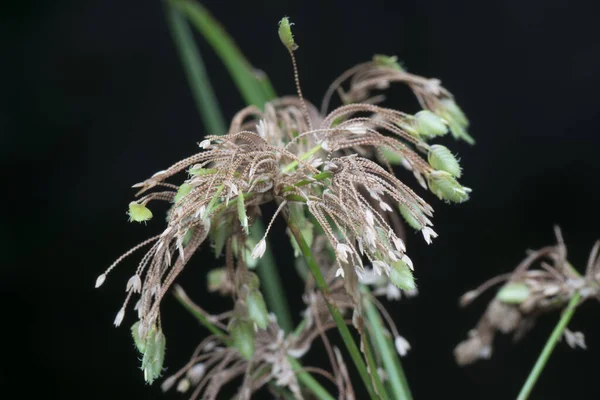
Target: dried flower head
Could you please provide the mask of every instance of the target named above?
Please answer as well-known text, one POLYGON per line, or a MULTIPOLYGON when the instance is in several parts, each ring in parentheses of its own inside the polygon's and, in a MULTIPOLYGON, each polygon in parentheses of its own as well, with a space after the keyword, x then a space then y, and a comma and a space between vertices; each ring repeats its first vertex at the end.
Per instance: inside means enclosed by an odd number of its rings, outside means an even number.
MULTIPOLYGON (((145 241, 118 258, 96 281, 96 287, 102 285, 108 273, 125 258, 142 247, 149 246, 127 286, 125 303, 117 315, 116 326, 122 322, 130 300, 137 297, 138 339, 145 342, 161 331, 160 302, 194 254, 208 240, 218 256, 225 252, 226 267, 218 273, 213 270, 209 280, 210 289, 231 295, 236 304, 226 326, 234 346, 219 354, 217 372, 208 374, 209 364, 205 363, 205 376, 196 390, 209 398, 216 395, 220 384, 245 371, 259 359, 264 363, 272 356, 268 347, 280 333, 269 320, 256 276, 247 270, 252 260, 261 258, 267 249, 266 239, 275 218, 280 214, 296 219, 311 241, 317 228, 336 257, 331 267, 359 315, 361 306, 358 281, 380 277, 381 287, 393 287, 412 293, 416 292, 412 262, 397 228, 400 215, 430 243, 437 235, 432 228, 433 207, 393 174, 392 164, 398 164, 411 171, 420 185, 445 201, 462 202, 468 199, 470 190, 457 182, 462 172, 457 160, 446 147, 428 144, 428 140, 447 133, 447 125, 456 137, 472 142, 465 129, 468 123, 449 92, 435 79, 428 79, 407 73, 393 57, 379 56, 344 73, 327 91, 320 111, 303 98, 293 52, 296 48, 288 19, 280 23, 280 36, 292 58, 298 95, 279 98, 267 103, 263 111, 251 105, 234 116, 227 135, 206 137, 199 144, 200 151, 135 185, 138 199, 130 204, 129 215, 133 221, 146 221, 153 216, 149 206, 154 200, 171 203, 164 232, 145 241), (393 81, 407 84, 425 110, 413 115, 377 105, 383 98, 371 92, 388 88, 393 81), (260 214, 260 206, 271 202, 278 206, 261 240, 253 242, 248 238, 249 230, 260 214), (338 92, 344 105, 327 112, 331 96, 338 92), (175 180, 179 173, 187 173, 186 180, 175 180), (225 374, 225 366, 231 362, 233 366, 225 374)), ((157 375, 156 368, 150 367, 146 379, 151 382, 157 375)), ((281 378, 294 393, 297 382, 281 378)))
MULTIPOLYGON (((583 301, 589 298, 596 298, 600 300, 600 258, 598 254, 600 247, 600 241, 596 243, 590 255, 585 275, 581 276, 568 261, 566 247, 559 229, 555 228, 558 245, 545 247, 535 251, 530 251, 527 257, 517 266, 513 272, 497 276, 484 283, 479 287, 464 294, 460 301, 462 306, 469 304, 482 293, 494 285, 505 282, 491 302, 475 328, 469 334, 469 338, 458 345, 454 352, 457 363, 461 365, 470 364, 481 358, 489 358, 492 353, 494 335, 499 331, 505 334, 512 333, 515 340, 519 340, 535 325, 535 321, 540 314, 564 308, 575 293, 579 293, 583 301)), ((581 334, 576 335, 569 331, 565 335, 572 348, 577 344, 585 349, 585 343, 581 334)))

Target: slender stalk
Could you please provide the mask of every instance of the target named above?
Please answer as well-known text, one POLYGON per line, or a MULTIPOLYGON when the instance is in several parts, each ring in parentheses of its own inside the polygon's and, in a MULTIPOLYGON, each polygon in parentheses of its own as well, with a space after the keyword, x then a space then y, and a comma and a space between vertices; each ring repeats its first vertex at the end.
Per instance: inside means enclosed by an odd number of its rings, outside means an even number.
MULTIPOLYGON (((309 247, 303 237, 299 228, 292 220, 288 220, 288 226, 300 248, 318 287, 321 291, 327 304, 329 310, 341 335, 345 345, 366 387, 371 399, 379 399, 373 386, 373 382, 358 348, 337 306, 330 301, 331 294, 328 286, 315 260, 309 247)), ((376 371, 373 371, 373 375, 377 375, 376 371)))
POLYGON ((311 391, 318 399, 323 400, 336 400, 325 388, 323 388, 320 384, 312 375, 305 371, 301 371, 302 365, 295 359, 291 357, 288 357, 288 361, 289 361, 294 371, 299 371, 296 374, 298 381, 311 391))
MULTIPOLYGON (((257 270, 266 300, 269 309, 273 311, 277 317, 277 321, 280 327, 287 333, 293 331, 293 323, 290 314, 288 304, 279 272, 276 265, 274 257, 268 246, 263 256, 260 260, 257 270)), ((258 242, 264 236, 265 228, 261 220, 254 221, 254 226, 251 232, 251 236, 258 242)))
POLYGON ((561 318, 554 329, 551 335, 547 341, 542 351, 529 375, 518 396, 517 400, 524 400, 528 399, 531 392, 546 364, 552 352, 562 335, 564 330, 573 316, 581 296, 578 292, 571 299, 566 308, 563 312, 561 318))
MULTIPOLYGON (((262 108, 265 102, 265 95, 268 93, 267 84, 259 82, 252 68, 235 43, 218 21, 215 19, 207 9, 197 2, 184 0, 169 0, 170 4, 180 10, 201 33, 205 39, 216 52, 225 65, 240 91, 246 103, 262 108)), ((264 76, 261 80, 269 79, 264 76)))
MULTIPOLYGON (((180 286, 175 286, 175 298, 207 329, 221 340, 228 346, 232 346, 232 341, 228 334, 213 324, 199 308, 196 304, 191 301, 185 292, 180 286)), ((335 400, 324 387, 309 373, 305 371, 301 371, 297 373, 297 377, 300 383, 309 390, 320 400, 335 400)), ((287 358, 295 371, 299 371, 303 368, 298 361, 291 357, 287 358)))
MULTIPOLYGON (((372 328, 371 334, 382 358, 383 363, 389 378, 393 398, 399 400, 412 400, 412 396, 407 381, 394 345, 389 335, 385 334, 381 318, 376 308, 365 295, 364 306, 365 312, 372 328)), ((363 287, 362 292, 368 294, 368 289, 363 287)))
POLYGON ((198 306, 191 301, 183 289, 177 284, 174 291, 175 298, 205 327, 213 334, 223 341, 228 346, 232 345, 232 342, 227 333, 223 331, 219 328, 210 322, 206 316, 198 309, 198 306))
POLYGON ((205 67, 200 53, 194 42, 193 36, 186 20, 176 8, 166 6, 167 19, 173 38, 175 44, 182 62, 192 93, 206 130, 212 134, 218 135, 226 132, 226 125, 222 115, 215 95, 207 75, 205 67))

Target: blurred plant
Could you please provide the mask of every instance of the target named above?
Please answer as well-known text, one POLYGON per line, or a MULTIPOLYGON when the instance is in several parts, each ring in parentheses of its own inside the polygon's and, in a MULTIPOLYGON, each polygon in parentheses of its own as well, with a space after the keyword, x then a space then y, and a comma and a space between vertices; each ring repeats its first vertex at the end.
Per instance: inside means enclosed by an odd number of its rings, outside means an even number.
POLYGON ((217 258, 224 256, 225 266, 207 273, 208 290, 232 298, 232 310, 213 316, 191 301, 179 286, 175 295, 213 335, 202 341, 186 366, 163 382, 163 390, 192 391, 192 398, 215 399, 224 385, 239 378, 237 398, 246 399, 265 386, 278 395, 299 399, 310 393, 321 400, 333 398, 311 374, 320 374, 335 384, 340 399, 356 398, 348 368, 339 348, 331 344, 326 332, 336 327, 371 399, 411 399, 411 395, 397 353, 404 356, 410 348, 376 295, 398 300, 403 290, 408 296, 417 294, 412 261, 406 253, 401 217, 429 243, 438 235, 432 229, 433 208, 393 174, 393 164, 413 172, 418 184, 446 202, 462 203, 468 199, 470 190, 457 182, 463 173, 455 156, 446 147, 428 142, 451 131, 455 138, 474 143, 466 131, 469 122, 440 81, 410 74, 392 57, 380 55, 343 73, 327 90, 320 111, 303 97, 294 52, 297 47, 287 17, 280 22, 279 35, 292 60, 297 96, 276 97, 265 75, 255 73, 224 31, 201 5, 190 1, 172 1, 167 4, 170 25, 206 126, 218 135, 208 135, 198 144, 201 151, 135 185, 138 199, 129 205, 130 221, 144 222, 154 217, 148 206, 153 200, 170 202, 165 231, 139 244, 116 260, 96 281, 96 288, 103 284, 108 273, 135 251, 149 245, 126 289, 126 299, 114 322, 117 327, 123 322, 129 302, 135 297, 138 320, 131 330, 141 356, 145 380, 151 383, 162 374, 166 339, 161 328, 160 304, 175 280, 201 246, 211 243, 217 258), (249 105, 232 118, 228 131, 223 133, 220 114, 185 17, 195 24, 224 61, 249 105), (267 241, 274 219, 283 214, 297 261, 297 269, 305 284, 303 321, 293 330, 276 268, 270 260, 267 241), (405 83, 413 92, 424 110, 412 115, 378 105, 392 82, 405 83), (318 338, 324 344, 331 369, 303 367, 299 360, 318 338), (278 208, 264 231, 260 225, 261 206, 273 202, 278 208), (329 103, 336 92, 342 105, 329 111, 329 103), (355 327, 361 340, 359 347, 347 325, 355 327), (178 173, 187 173, 187 179, 171 182, 178 173))
POLYGON ((519 395, 518 399, 527 399, 530 393, 557 342, 563 335, 570 348, 586 347, 583 333, 570 331, 567 326, 577 306, 587 299, 594 298, 600 300, 600 241, 596 242, 590 254, 585 274, 583 276, 567 261, 567 250, 560 229, 556 227, 557 244, 533 251, 529 251, 527 257, 510 273, 502 274, 487 281, 477 288, 464 294, 460 300, 462 306, 468 305, 486 290, 497 284, 505 282, 492 300, 475 328, 469 332, 469 338, 458 345, 454 352, 457 363, 463 365, 472 363, 479 359, 489 359, 492 354, 492 344, 496 332, 513 333, 513 340, 518 341, 533 327, 538 316, 556 310, 563 310, 562 316, 519 395))

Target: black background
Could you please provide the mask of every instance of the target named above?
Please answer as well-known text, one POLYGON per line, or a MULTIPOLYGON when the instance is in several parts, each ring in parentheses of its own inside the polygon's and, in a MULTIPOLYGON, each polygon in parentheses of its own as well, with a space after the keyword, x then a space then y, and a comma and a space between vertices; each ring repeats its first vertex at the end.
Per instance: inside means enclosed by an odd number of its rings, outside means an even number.
MULTIPOLYGON (((499 338, 493 359, 462 369, 453 364, 452 349, 476 322, 490 296, 463 311, 456 306, 459 295, 492 275, 512 269, 528 249, 553 243, 552 224, 562 226, 573 264, 582 267, 598 232, 599 177, 597 96, 600 90, 600 48, 596 12, 591 1, 370 1, 363 2, 335 1, 204 2, 237 41, 252 63, 270 76, 279 94, 294 93, 290 62, 276 35, 276 22, 286 14, 296 23, 297 55, 305 96, 318 103, 328 84, 343 70, 378 53, 397 54, 411 72, 440 78, 469 116, 477 146, 447 142, 460 155, 465 172, 462 183, 473 188, 472 201, 451 207, 426 194, 436 209, 435 227, 440 236, 429 248, 417 235, 409 235, 408 244, 421 293, 418 298, 389 305, 389 309, 413 349, 403 362, 416 399, 453 398, 513 399, 556 321, 556 315, 544 317, 527 338, 514 346, 508 337, 499 338)), ((5 4, 0 15, 2 44, 0 70, 0 156, 6 206, 0 232, 2 255, 0 283, 1 322, 0 383, 3 396, 16 389, 19 397, 112 399, 163 398, 157 385, 145 386, 127 328, 115 329, 111 323, 123 299, 125 283, 135 265, 133 260, 121 266, 98 291, 93 289, 96 276, 121 253, 162 228, 158 217, 146 226, 128 224, 125 210, 134 193, 129 186, 195 151, 204 131, 165 22, 161 1, 20 1, 5 4)), ((533 399, 600 398, 596 367, 600 356, 600 307, 593 301, 578 310, 570 328, 585 332, 589 351, 572 350, 559 343, 535 390, 533 399)), ((166 366, 172 371, 182 364, 205 332, 170 298, 162 309, 168 344, 166 366)), ((223 66, 205 43, 199 44, 226 118, 244 105, 223 66)), ((209 250, 204 250, 178 280, 197 301, 214 310, 217 298, 204 294, 202 275, 214 262, 209 250)), ((273 235, 288 294, 297 308, 302 285, 291 267, 287 241, 279 239, 284 226, 277 224, 273 235)), ((400 88, 390 104, 412 113, 418 108, 400 88)), ((134 322, 130 311, 124 326, 134 322)), ((319 354, 307 361, 320 362, 319 354)))

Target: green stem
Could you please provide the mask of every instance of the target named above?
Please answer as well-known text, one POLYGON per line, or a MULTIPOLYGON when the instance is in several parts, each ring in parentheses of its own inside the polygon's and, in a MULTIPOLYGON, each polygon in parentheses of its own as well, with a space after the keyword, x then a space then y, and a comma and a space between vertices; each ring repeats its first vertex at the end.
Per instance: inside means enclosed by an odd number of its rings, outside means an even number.
POLYGON ((323 400, 335 400, 335 398, 310 374, 308 372, 302 371, 302 365, 295 359, 291 357, 287 358, 296 374, 298 381, 303 384, 303 386, 309 389, 318 399, 323 400))
POLYGON ((376 308, 368 298, 369 293, 367 287, 360 288, 366 296, 363 302, 366 315, 370 323, 372 329, 371 334, 382 358, 383 363, 387 373, 391 387, 391 391, 394 399, 401 400, 412 400, 412 396, 402 367, 393 342, 389 335, 386 335, 382 324, 382 320, 376 308))
MULTIPOLYGON (((206 328, 213 334, 218 337, 221 341, 228 346, 232 346, 232 341, 228 334, 213 324, 198 307, 198 306, 191 301, 183 289, 178 284, 175 288, 175 298, 206 328)), ((297 375, 298 380, 320 400, 335 400, 321 385, 317 380, 313 378, 311 374, 305 371, 301 371, 302 367, 298 361, 291 357, 287 357, 292 367, 296 371, 300 371, 297 375)))
POLYGON ((174 42, 179 53, 192 93, 206 130, 212 134, 222 134, 226 132, 226 126, 223 118, 215 95, 207 75, 205 67, 200 53, 195 45, 192 33, 185 19, 177 9, 167 6, 166 8, 167 18, 174 42))
POLYGON ((205 327, 213 334, 223 341, 228 346, 232 345, 232 342, 228 335, 223 331, 210 322, 208 319, 189 298, 182 288, 177 285, 174 292, 175 298, 205 327))
POLYGON ((518 396, 517 400, 527 400, 540 375, 557 343, 561 337, 564 330, 573 316, 581 296, 579 293, 576 293, 571 299, 566 308, 563 312, 561 318, 554 329, 529 375, 518 396))
MULTIPOLYGON (((288 303, 283 289, 283 285, 281 281, 280 275, 276 266, 274 256, 267 245, 267 249, 261 259, 257 270, 269 309, 273 311, 277 317, 277 321, 280 327, 287 333, 293 331, 293 323, 290 315, 288 303)), ((262 239, 265 229, 261 220, 256 220, 250 236, 257 242, 262 239)))
MULTIPOLYGON (((292 220, 288 220, 288 226, 295 238, 300 248, 318 287, 321 291, 336 325, 353 361, 356 366, 371 399, 378 399, 371 378, 364 361, 356 344, 337 306, 330 301, 331 294, 328 286, 319 268, 309 247, 303 237, 299 228, 292 220)), ((373 371, 373 376, 377 375, 376 371, 373 371)))
MULTIPOLYGON (((175 7, 185 15, 196 28, 200 31, 204 38, 211 46, 225 65, 240 91, 241 94, 247 104, 252 104, 262 109, 264 107, 266 91, 265 88, 265 83, 259 83, 252 67, 245 58, 233 40, 222 26, 211 14, 206 8, 197 2, 182 0, 169 0, 170 4, 175 7)), ((268 79, 265 75, 262 80, 268 79)))

